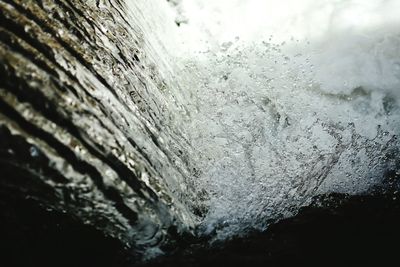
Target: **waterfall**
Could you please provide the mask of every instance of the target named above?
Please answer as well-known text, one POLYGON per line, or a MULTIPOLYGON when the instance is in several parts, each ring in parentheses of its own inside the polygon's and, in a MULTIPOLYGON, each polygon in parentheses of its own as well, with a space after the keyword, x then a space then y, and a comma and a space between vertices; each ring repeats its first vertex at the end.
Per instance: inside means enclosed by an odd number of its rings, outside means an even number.
POLYGON ((162 41, 163 25, 175 28, 173 20, 169 21, 163 11, 169 5, 145 0, 137 1, 17 1, 0 1, 2 12, 0 54, 1 61, 0 100, 1 153, 2 189, 15 197, 36 199, 40 205, 66 213, 122 242, 140 257, 147 258, 162 253, 159 247, 169 242, 172 235, 192 232, 196 219, 189 210, 185 195, 191 194, 184 181, 189 177, 188 155, 190 147, 179 122, 187 112, 179 93, 181 89, 175 80, 168 54, 168 49, 162 41))
POLYGON ((206 236, 212 241, 225 240, 252 230, 264 231, 272 221, 294 215, 315 196, 332 192, 363 195, 380 183, 389 172, 399 175, 400 91, 400 5, 398 1, 340 1, 284 0, 279 1, 203 0, 155 1, 151 0, 41 1, 0 0, 1 15, 0 66, 0 167, 3 173, 0 189, 20 198, 31 198, 45 207, 66 213, 121 241, 141 259, 149 259, 168 252, 168 245, 185 236, 193 237, 206 236))
POLYGON ((309 204, 313 196, 334 192, 353 194, 363 194, 380 184, 388 171, 398 171, 400 120, 399 104, 400 96, 400 34, 399 3, 395 1, 313 1, 209 1, 183 0, 176 3, 175 8, 184 52, 180 56, 180 63, 188 73, 187 83, 183 88, 191 92, 191 117, 187 125, 199 171, 192 179, 198 193, 197 202, 205 217, 200 226, 201 233, 215 235, 216 240, 243 234, 249 229, 265 230, 271 221, 295 215, 299 207, 309 204))

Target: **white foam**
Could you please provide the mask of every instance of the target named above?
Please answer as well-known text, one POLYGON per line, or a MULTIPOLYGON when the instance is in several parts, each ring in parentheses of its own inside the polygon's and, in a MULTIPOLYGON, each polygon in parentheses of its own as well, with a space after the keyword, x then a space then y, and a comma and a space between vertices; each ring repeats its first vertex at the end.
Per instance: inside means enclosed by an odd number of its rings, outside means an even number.
POLYGON ((198 150, 196 159, 203 175, 192 179, 198 190, 207 192, 208 198, 199 204, 210 208, 203 223, 206 234, 216 229, 219 238, 224 238, 250 227, 264 229, 266 220, 289 215, 317 194, 331 191, 353 193, 364 192, 380 181, 385 170, 395 167, 398 157, 387 157, 400 146, 392 136, 400 133, 399 101, 400 97, 400 1, 327 0, 323 1, 301 0, 262 1, 218 0, 183 0, 180 4, 180 16, 185 16, 189 21, 180 25, 181 39, 180 65, 187 67, 187 89, 191 92, 192 116, 188 126, 192 143, 198 150))

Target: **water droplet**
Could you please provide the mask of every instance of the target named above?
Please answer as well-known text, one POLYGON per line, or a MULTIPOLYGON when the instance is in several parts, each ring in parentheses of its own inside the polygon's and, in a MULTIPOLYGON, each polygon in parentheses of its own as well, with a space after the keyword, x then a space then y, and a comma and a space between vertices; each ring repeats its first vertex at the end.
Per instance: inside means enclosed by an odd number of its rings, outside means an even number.
POLYGON ((31 146, 29 150, 30 151, 30 155, 33 157, 37 157, 39 156, 39 152, 37 148, 35 146, 31 146))

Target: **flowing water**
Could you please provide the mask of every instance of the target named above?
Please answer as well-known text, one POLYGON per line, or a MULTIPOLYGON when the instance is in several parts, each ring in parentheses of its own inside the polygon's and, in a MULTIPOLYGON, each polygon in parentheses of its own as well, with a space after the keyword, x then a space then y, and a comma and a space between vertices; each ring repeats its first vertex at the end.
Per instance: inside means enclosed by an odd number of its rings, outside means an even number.
POLYGON ((175 2, 176 17, 183 52, 179 61, 187 75, 187 83, 183 88, 192 94, 189 102, 190 118, 186 127, 195 151, 195 161, 199 170, 191 179, 197 195, 195 203, 205 216, 199 226, 203 234, 214 234, 219 240, 243 233, 252 228, 263 230, 268 226, 268 221, 293 215, 300 206, 306 205, 314 195, 332 192, 360 194, 380 183, 388 170, 399 170, 399 143, 397 136, 400 132, 400 15, 400 3, 396 1, 290 1, 230 1, 185 0, 175 2))
POLYGON ((50 209, 60 210, 124 242, 144 260, 159 255, 178 237, 186 233, 209 237, 213 240, 222 240, 254 230, 264 230, 271 221, 293 215, 316 195, 331 192, 363 194, 381 183, 388 173, 399 175, 400 87, 400 2, 396 0, 264 0, 160 0, 38 1, 0 0, 1 11, 0 70, 6 79, 0 79, 0 138, 0 163, 3 170, 21 171, 26 179, 1 180, 2 191, 34 199, 50 209))

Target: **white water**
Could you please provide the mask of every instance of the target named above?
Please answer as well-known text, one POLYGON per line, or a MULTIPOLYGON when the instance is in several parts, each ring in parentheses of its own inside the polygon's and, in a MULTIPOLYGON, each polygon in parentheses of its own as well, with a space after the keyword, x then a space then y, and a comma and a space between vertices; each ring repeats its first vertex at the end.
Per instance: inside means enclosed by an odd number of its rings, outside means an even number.
POLYGON ((181 46, 176 57, 186 76, 186 90, 192 95, 189 104, 192 114, 187 126, 191 142, 196 149, 196 162, 201 173, 193 177, 192 182, 199 193, 195 205, 207 207, 205 218, 201 223, 203 233, 208 234, 216 230, 217 238, 225 238, 249 228, 265 229, 267 220, 293 215, 300 206, 307 204, 314 195, 327 192, 362 193, 381 181, 386 170, 398 168, 399 160, 397 153, 399 144, 394 136, 400 134, 400 1, 314 0, 249 1, 233 0, 181 0, 176 7, 181 46))
POLYGON ((399 142, 395 136, 400 133, 400 0, 279 0, 173 0, 169 9, 166 2, 143 1, 135 3, 145 15, 144 36, 149 51, 156 51, 153 58, 167 83, 181 86, 165 88, 166 106, 175 117, 169 122, 177 132, 192 144, 194 151, 188 148, 187 157, 195 168, 188 180, 165 177, 169 184, 179 184, 170 188, 181 202, 205 213, 201 218, 192 217, 200 227, 201 234, 215 234, 216 239, 225 239, 233 235, 246 233, 246 229, 266 229, 268 221, 294 215, 300 206, 308 204, 314 195, 330 192, 357 194, 365 192, 381 182, 387 170, 399 170, 399 142), (170 16, 175 16, 178 28, 170 16))

